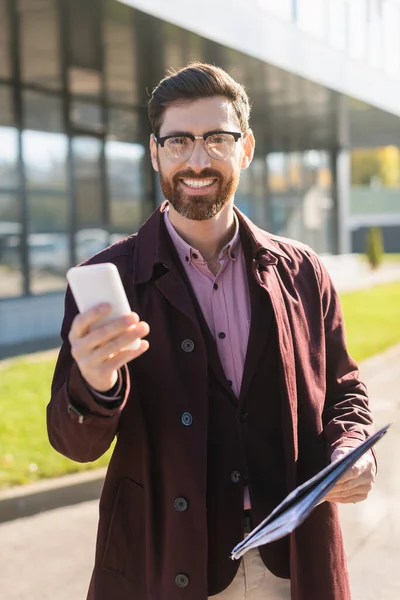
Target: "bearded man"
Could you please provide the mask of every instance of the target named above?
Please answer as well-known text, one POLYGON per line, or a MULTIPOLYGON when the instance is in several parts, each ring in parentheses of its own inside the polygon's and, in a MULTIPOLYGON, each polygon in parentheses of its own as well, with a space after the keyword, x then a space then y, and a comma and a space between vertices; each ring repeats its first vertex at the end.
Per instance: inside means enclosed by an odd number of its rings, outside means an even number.
POLYGON ((231 549, 293 489, 371 434, 372 422, 366 391, 347 352, 340 304, 329 277, 316 254, 302 243, 281 239, 258 228, 235 207, 234 198, 242 170, 250 166, 256 142, 249 126, 250 102, 244 88, 219 67, 196 63, 166 77, 154 90, 148 107, 153 132, 150 143, 152 165, 159 175, 165 201, 135 234, 94 256, 88 263, 113 262, 119 271, 133 312, 98 329, 93 327, 110 309, 104 305, 80 314, 68 289, 62 332, 63 342, 55 372, 48 412, 49 440, 59 452, 79 462, 94 461, 117 439, 102 492, 95 565, 88 595, 89 600, 234 600, 246 599, 350 600, 348 577, 336 503, 363 501, 371 489, 376 469, 372 453, 365 455, 292 535, 246 553, 240 562, 230 560, 231 549), (139 349, 128 349, 130 342, 141 339, 139 349))

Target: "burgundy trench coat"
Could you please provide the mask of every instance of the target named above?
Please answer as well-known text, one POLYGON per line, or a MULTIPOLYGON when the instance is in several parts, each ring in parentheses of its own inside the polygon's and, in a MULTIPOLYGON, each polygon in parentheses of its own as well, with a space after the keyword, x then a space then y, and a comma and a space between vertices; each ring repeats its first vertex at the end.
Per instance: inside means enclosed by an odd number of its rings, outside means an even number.
MULTIPOLYGON (((62 332, 63 343, 55 371, 47 417, 49 439, 55 449, 73 460, 81 462, 93 461, 105 453, 116 436, 116 445, 108 470, 101 498, 95 565, 88 600, 207 600, 207 544, 212 544, 212 532, 207 532, 206 507, 207 449, 207 354, 190 298, 162 237, 164 203, 135 234, 97 255, 88 262, 113 262, 118 268, 132 308, 150 324, 150 350, 130 365, 123 405, 105 409, 94 400, 70 354, 68 335, 77 308, 68 289, 62 332), (183 514, 170 509, 170 504, 183 488, 191 500, 190 510, 183 514), (177 412, 194 416, 193 427, 183 427, 177 412), (196 354, 182 352, 182 343, 196 339, 196 354), (184 573, 190 573, 192 583, 186 587, 184 573), (142 409, 146 403, 146 420, 142 409)), ((300 483, 296 471, 299 449, 298 434, 305 418, 314 436, 322 436, 329 452, 341 445, 356 445, 372 432, 372 421, 365 388, 358 378, 357 367, 346 352, 341 309, 329 277, 315 254, 305 245, 266 234, 237 211, 242 232, 250 243, 257 274, 257 282, 270 296, 278 332, 281 392, 289 417, 284 440, 285 479, 288 492, 300 483)), ((290 573, 292 600, 350 600, 348 575, 336 505, 324 502, 290 538, 290 573)), ((321 462, 314 449, 304 447, 301 459, 309 465, 309 476, 320 468, 321 462)))

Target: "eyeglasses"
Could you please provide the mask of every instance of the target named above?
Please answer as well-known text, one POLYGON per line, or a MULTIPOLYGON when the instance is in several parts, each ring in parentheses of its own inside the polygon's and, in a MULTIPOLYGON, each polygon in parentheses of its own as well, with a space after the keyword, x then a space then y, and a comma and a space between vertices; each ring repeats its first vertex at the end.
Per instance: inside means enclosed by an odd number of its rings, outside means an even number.
POLYGON ((157 138, 154 134, 155 141, 165 150, 166 157, 173 162, 185 162, 190 159, 194 149, 195 141, 201 138, 204 142, 204 147, 209 156, 213 159, 218 160, 225 160, 233 156, 235 152, 236 143, 243 135, 239 132, 212 131, 204 134, 195 136, 187 133, 180 135, 172 135, 157 138))

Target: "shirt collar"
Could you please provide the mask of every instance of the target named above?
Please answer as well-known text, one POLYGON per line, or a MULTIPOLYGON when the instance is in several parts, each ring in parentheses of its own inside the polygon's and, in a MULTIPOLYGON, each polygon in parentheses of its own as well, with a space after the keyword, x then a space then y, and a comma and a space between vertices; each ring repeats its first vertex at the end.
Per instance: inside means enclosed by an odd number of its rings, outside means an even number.
MULTIPOLYGON (((173 242, 179 256, 182 262, 195 263, 205 263, 204 259, 199 251, 191 246, 181 237, 173 226, 169 218, 169 213, 166 209, 164 216, 166 228, 173 242)), ((235 213, 234 214, 235 230, 233 236, 229 242, 222 248, 219 256, 219 260, 223 259, 227 255, 231 261, 235 262, 237 259, 238 247, 240 242, 239 221, 235 213)))

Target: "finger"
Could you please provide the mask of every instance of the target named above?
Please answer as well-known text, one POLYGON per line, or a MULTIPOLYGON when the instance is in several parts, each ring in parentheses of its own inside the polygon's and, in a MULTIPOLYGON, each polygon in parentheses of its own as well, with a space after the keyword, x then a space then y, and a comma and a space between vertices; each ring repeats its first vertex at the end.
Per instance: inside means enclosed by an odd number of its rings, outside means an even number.
POLYGON ((132 328, 136 327, 139 321, 139 317, 134 313, 130 313, 130 314, 117 318, 111 322, 100 327, 94 329, 83 338, 82 351, 83 353, 87 353, 101 346, 103 346, 108 342, 116 338, 123 333, 132 328))
POLYGON ((78 314, 73 321, 69 335, 69 340, 72 346, 73 341, 82 337, 88 333, 90 327, 99 320, 110 312, 111 306, 107 304, 100 304, 88 310, 78 314))
POLYGON ((116 355, 127 348, 131 344, 137 340, 149 334, 149 326, 145 323, 142 322, 137 325, 133 325, 126 331, 122 334, 112 339, 105 344, 95 349, 90 352, 90 364, 92 368, 97 366, 106 360, 112 355, 116 355))
POLYGON ((149 348, 149 342, 146 340, 141 340, 141 346, 136 350, 121 350, 118 354, 111 358, 107 361, 107 365, 111 370, 115 370, 120 368, 125 365, 129 362, 137 358, 146 352, 149 348))
POLYGON ((367 498, 368 494, 356 494, 358 495, 354 495, 347 497, 339 497, 335 499, 327 498, 327 501, 331 502, 347 504, 351 503, 355 503, 363 501, 367 498))
POLYGON ((372 481, 368 481, 355 487, 347 489, 338 489, 334 488, 324 497, 330 501, 337 501, 340 499, 349 498, 356 495, 363 495, 366 497, 371 490, 373 486, 372 481))

